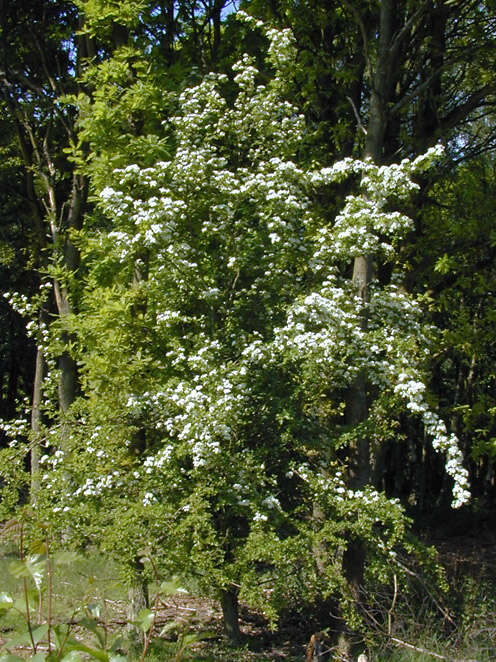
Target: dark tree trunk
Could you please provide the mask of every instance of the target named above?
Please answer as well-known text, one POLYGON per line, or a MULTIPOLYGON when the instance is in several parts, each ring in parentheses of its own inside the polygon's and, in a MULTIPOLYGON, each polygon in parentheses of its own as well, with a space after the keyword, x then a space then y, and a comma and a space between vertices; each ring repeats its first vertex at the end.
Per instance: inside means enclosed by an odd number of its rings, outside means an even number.
POLYGON ((211 12, 211 17, 213 24, 213 39, 211 49, 211 57, 213 63, 217 63, 220 44, 221 38, 221 12, 223 7, 225 3, 224 0, 215 0, 212 7, 211 12))
POLYGON ((239 626, 239 612, 238 591, 233 587, 222 591, 221 590, 220 599, 224 622, 224 629, 231 645, 237 647, 242 643, 242 635, 239 626))
POLYGON ((166 63, 170 66, 174 63, 175 57, 174 44, 176 36, 177 24, 175 17, 175 4, 174 0, 168 0, 161 5, 164 18, 165 29, 160 44, 163 55, 166 63))

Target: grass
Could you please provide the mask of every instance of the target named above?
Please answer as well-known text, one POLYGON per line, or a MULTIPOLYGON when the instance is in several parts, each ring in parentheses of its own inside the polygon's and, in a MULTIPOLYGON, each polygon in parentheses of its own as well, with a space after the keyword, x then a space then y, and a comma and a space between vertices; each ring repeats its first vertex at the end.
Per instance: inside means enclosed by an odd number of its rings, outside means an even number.
MULTIPOLYGON (((118 566, 110 560, 94 554, 85 558, 74 557, 70 564, 55 566, 53 573, 53 615, 55 619, 64 619, 84 603, 99 603, 103 606, 107 615, 111 618, 123 607, 125 599, 125 590, 118 566)), ((11 593, 17 598, 21 598, 23 594, 23 581, 11 575, 10 568, 12 563, 17 561, 18 556, 15 550, 11 548, 0 555, 0 572, 1 582, 0 591, 6 591, 11 593)), ((44 604, 47 599, 47 588, 45 580, 42 591, 44 604)))

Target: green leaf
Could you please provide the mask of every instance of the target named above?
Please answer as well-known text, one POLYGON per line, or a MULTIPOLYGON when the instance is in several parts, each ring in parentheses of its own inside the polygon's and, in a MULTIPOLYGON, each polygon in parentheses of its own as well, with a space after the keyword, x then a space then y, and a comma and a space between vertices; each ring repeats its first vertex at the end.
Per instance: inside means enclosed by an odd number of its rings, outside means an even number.
POLYGON ((16 655, 9 654, 5 654, 5 655, 0 656, 0 662, 25 662, 25 658, 20 657, 16 655))
POLYGON ((40 559, 40 555, 31 555, 22 561, 18 560, 12 561, 9 565, 9 573, 16 578, 29 577, 34 581, 37 590, 40 590, 43 580, 46 568, 46 559, 40 559))
POLYGON ((29 574, 33 580, 37 589, 40 590, 44 577, 46 569, 46 559, 40 559, 39 555, 28 556, 25 561, 27 570, 28 570, 29 574))
POLYGON ((6 643, 6 648, 13 648, 19 646, 31 646, 32 644, 28 629, 26 631, 18 634, 10 639, 6 643))
POLYGON ((27 572, 26 567, 24 562, 19 560, 13 560, 9 565, 9 573, 14 577, 18 579, 24 576, 27 576, 27 572))
POLYGON ((200 641, 208 639, 215 638, 217 635, 215 631, 211 630, 206 630, 201 632, 195 633, 196 641, 200 641))
POLYGON ((97 637, 100 644, 103 647, 105 643, 105 638, 101 628, 99 627, 98 622, 94 619, 84 617, 78 621, 78 624, 94 633, 97 637))
POLYGON ((8 611, 14 605, 14 601, 12 596, 9 594, 5 592, 1 592, 0 595, 0 613, 8 611))
POLYGON ((48 632, 48 624, 43 624, 33 630, 33 638, 36 644, 40 642, 41 640, 45 638, 48 632))
POLYGON ((54 557, 54 562, 58 565, 70 565, 80 560, 82 556, 76 552, 66 551, 57 553, 54 557))
POLYGON ((102 609, 100 604, 96 603, 92 603, 88 605, 87 604, 87 609, 93 619, 100 619, 101 617, 102 609))
POLYGON ((116 656, 118 650, 123 648, 126 642, 126 640, 124 637, 118 636, 112 643, 110 650, 112 653, 116 653, 116 656))
POLYGON ((59 625, 55 625, 52 629, 53 638, 54 638, 57 648, 60 648, 62 641, 65 640, 68 626, 64 627, 64 631, 62 628, 63 627, 59 625))
MULTIPOLYGON (((27 590, 27 594, 29 605, 30 610, 36 610, 38 606, 39 598, 38 592, 35 589, 27 590)), ((15 599, 14 604, 14 608, 21 613, 26 614, 26 602, 24 596, 20 596, 15 599)))
POLYGON ((454 260, 449 256, 445 253, 444 255, 439 258, 436 262, 434 267, 434 271, 443 275, 447 274, 455 268, 454 260))
POLYGON ((30 662, 45 662, 46 658, 44 654, 39 652, 30 658, 30 662))
POLYGON ((83 662, 84 659, 77 650, 72 650, 61 658, 61 662, 83 662))
MULTIPOLYGON (((32 631, 34 644, 37 644, 45 638, 47 634, 48 630, 48 625, 45 623, 44 625, 40 625, 32 631)), ((31 638, 28 631, 26 631, 18 636, 11 640, 11 644, 15 646, 21 644, 31 644, 31 638)))
POLYGON ((72 651, 80 651, 88 654, 93 658, 101 661, 102 662, 109 662, 109 657, 106 651, 88 646, 77 640, 72 638, 67 640, 66 645, 66 649, 68 653, 72 651))
POLYGON ((141 609, 138 614, 138 618, 134 621, 132 623, 141 629, 145 634, 149 630, 153 621, 154 615, 152 610, 148 609, 141 609))
POLYGON ((160 585, 160 593, 164 595, 173 595, 177 593, 188 593, 188 591, 180 585, 178 578, 173 577, 171 580, 162 582, 160 585))
POLYGON ((35 555, 42 555, 46 554, 47 549, 45 540, 41 539, 42 540, 37 540, 32 542, 30 546, 30 550, 31 554, 35 555))
POLYGON ((174 630, 178 628, 181 624, 177 621, 171 621, 167 623, 166 623, 159 633, 159 637, 161 637, 169 632, 174 630))

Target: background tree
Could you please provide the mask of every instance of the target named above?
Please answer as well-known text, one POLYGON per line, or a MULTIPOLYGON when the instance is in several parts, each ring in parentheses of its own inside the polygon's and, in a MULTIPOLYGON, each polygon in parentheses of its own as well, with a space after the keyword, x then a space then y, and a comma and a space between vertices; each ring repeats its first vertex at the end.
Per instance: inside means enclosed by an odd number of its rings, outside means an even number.
MULTIPOLYGON (((494 497, 494 386, 491 369, 493 346, 491 327, 494 313, 494 247, 492 237, 494 233, 494 215, 491 203, 494 180, 493 157, 486 156, 463 164, 432 187, 423 209, 416 242, 412 247, 412 262, 409 277, 412 287, 420 291, 427 289, 433 317, 443 330, 437 349, 433 356, 434 376, 433 386, 438 393, 444 408, 445 418, 462 441, 467 456, 471 458, 471 477, 474 495, 481 500, 482 517, 494 497), (438 246, 437 258, 432 254, 438 246)), ((427 483, 442 485, 442 480, 432 477, 427 483)), ((430 508, 440 504, 430 498, 430 508)), ((425 467, 421 473, 429 475, 429 468, 425 467)), ((439 499, 445 498, 445 491, 440 491, 439 499)), ((436 470, 436 464, 431 462, 431 470, 436 470)))
MULTIPOLYGON (((75 88, 82 42, 75 34, 79 19, 73 3, 35 2, 21 5, 3 2, 0 32, 1 56, 1 87, 3 118, 12 141, 9 146, 16 159, 18 173, 22 172, 22 186, 17 187, 17 199, 23 203, 22 218, 26 225, 25 262, 24 269, 31 284, 28 288, 31 294, 52 275, 52 305, 45 295, 40 298, 40 308, 33 323, 39 323, 38 354, 34 367, 33 409, 31 418, 33 451, 32 464, 35 475, 37 467, 37 436, 40 424, 40 405, 46 358, 43 354, 41 338, 48 313, 55 313, 62 318, 73 309, 74 295, 71 278, 78 267, 78 255, 69 237, 69 230, 81 227, 87 196, 87 179, 75 170, 63 151, 76 141, 75 115, 60 103, 60 95, 75 88)), ((77 393, 77 368, 67 348, 69 339, 63 331, 56 351, 58 374, 58 402, 62 415, 66 414, 77 393)), ((38 481, 33 477, 35 490, 38 481)))

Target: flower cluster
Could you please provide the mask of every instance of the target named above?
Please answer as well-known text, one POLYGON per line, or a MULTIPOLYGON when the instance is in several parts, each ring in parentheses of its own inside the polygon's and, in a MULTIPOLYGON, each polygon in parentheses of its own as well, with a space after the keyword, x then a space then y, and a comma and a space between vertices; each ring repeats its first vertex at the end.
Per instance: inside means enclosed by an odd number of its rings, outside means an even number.
POLYGON ((470 497, 468 478, 468 472, 463 466, 463 456, 458 444, 456 436, 447 432, 446 425, 435 412, 431 411, 424 398, 426 387, 410 367, 398 375, 398 380, 394 389, 407 403, 407 408, 411 411, 420 415, 424 424, 426 432, 432 439, 433 446, 437 451, 445 453, 446 457, 445 467, 447 472, 454 480, 452 507, 457 508, 467 503, 470 497))

